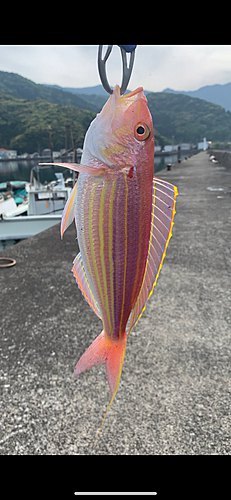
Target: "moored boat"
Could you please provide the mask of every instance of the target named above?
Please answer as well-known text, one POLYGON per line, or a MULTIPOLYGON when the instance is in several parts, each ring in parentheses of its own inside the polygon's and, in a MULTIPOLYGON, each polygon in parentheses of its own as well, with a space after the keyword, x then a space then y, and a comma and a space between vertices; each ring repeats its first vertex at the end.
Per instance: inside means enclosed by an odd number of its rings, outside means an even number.
POLYGON ((57 180, 42 184, 34 177, 34 170, 39 168, 37 167, 32 169, 31 182, 13 181, 0 184, 0 240, 17 240, 24 239, 39 233, 60 222, 62 217, 63 210, 72 188, 71 183, 64 180, 62 173, 55 174, 57 180))

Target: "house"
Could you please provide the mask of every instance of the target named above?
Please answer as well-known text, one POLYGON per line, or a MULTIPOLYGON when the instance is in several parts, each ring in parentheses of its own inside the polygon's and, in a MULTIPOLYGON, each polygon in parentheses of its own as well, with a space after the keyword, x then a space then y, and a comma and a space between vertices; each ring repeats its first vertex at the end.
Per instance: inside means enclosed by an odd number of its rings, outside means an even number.
POLYGON ((17 158, 17 151, 13 150, 9 150, 4 148, 0 148, 0 159, 10 159, 17 158))
POLYGON ((51 150, 48 148, 44 148, 46 149, 43 149, 42 153, 42 157, 46 157, 46 158, 51 156, 51 150))
POLYGON ((189 151, 192 147, 192 145, 188 143, 181 143, 180 146, 181 151, 189 151))
POLYGON ((205 139, 204 137, 203 142, 199 142, 198 145, 198 150, 204 150, 204 151, 208 149, 209 145, 210 144, 206 141, 206 137, 205 139))
POLYGON ((170 152, 177 151, 178 147, 178 145, 165 145, 164 147, 164 151, 166 152, 170 152))

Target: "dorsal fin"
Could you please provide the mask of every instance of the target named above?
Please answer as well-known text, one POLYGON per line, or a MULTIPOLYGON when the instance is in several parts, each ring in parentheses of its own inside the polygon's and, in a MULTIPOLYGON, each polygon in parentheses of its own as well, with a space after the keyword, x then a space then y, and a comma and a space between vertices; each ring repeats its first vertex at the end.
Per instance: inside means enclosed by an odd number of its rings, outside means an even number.
POLYGON ((100 310, 98 305, 94 297, 94 296, 87 279, 83 264, 81 253, 79 253, 75 259, 73 263, 73 267, 72 270, 75 277, 78 285, 80 289, 86 300, 97 316, 101 319, 102 319, 100 310))
POLYGON ((151 228, 148 253, 143 281, 138 297, 132 312, 129 330, 129 335, 130 335, 132 328, 136 325, 144 310, 148 299, 152 293, 157 281, 164 259, 169 241, 172 235, 173 220, 176 212, 175 208, 177 192, 177 188, 171 184, 160 179, 153 177, 153 196, 152 207, 151 228))

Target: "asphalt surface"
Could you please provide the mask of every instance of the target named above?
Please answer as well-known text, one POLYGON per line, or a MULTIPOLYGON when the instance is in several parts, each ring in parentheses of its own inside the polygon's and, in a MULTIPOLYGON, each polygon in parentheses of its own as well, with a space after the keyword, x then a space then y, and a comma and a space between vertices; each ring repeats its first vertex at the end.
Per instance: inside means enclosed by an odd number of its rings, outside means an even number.
POLYGON ((74 380, 73 373, 76 361, 102 329, 101 322, 90 309, 78 288, 71 272, 72 262, 78 251, 74 224, 67 230, 61 242, 59 225, 4 251, 0 255, 16 258, 17 263, 14 267, 0 270, 0 305, 1 317, 0 330, 1 387, 0 410, 1 417, 0 450, 1 455, 80 455, 92 453, 98 455, 193 455, 230 454, 231 392, 230 372, 231 330, 230 284, 231 278, 231 173, 221 166, 210 162, 206 153, 202 153, 173 166, 171 171, 162 171, 158 176, 176 185, 179 192, 173 235, 157 285, 142 317, 129 338, 120 387, 94 449, 90 447, 110 399, 104 366, 93 367, 74 380))

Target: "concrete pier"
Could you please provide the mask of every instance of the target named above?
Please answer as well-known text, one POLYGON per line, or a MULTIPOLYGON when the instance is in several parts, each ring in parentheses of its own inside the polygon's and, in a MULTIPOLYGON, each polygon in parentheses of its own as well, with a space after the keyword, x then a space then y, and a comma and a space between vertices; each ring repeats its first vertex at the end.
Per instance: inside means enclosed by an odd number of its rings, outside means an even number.
POLYGON ((94 449, 90 449, 110 399, 104 366, 93 367, 74 380, 73 373, 76 362, 93 340, 102 331, 101 323, 85 301, 72 275, 72 262, 78 251, 74 223, 65 233, 63 241, 60 240, 60 227, 56 226, 1 253, 17 260, 15 267, 0 269, 0 293, 1 315, 0 335, 1 383, 1 418, 0 451, 2 455, 67 455, 86 454, 175 455, 227 455, 231 453, 230 434, 231 415, 230 408, 231 386, 230 372, 231 350, 231 173, 220 165, 211 163, 206 153, 199 154, 172 167, 171 171, 161 171, 158 176, 176 185, 179 192, 173 235, 157 285, 142 317, 129 338, 120 387, 94 449))

